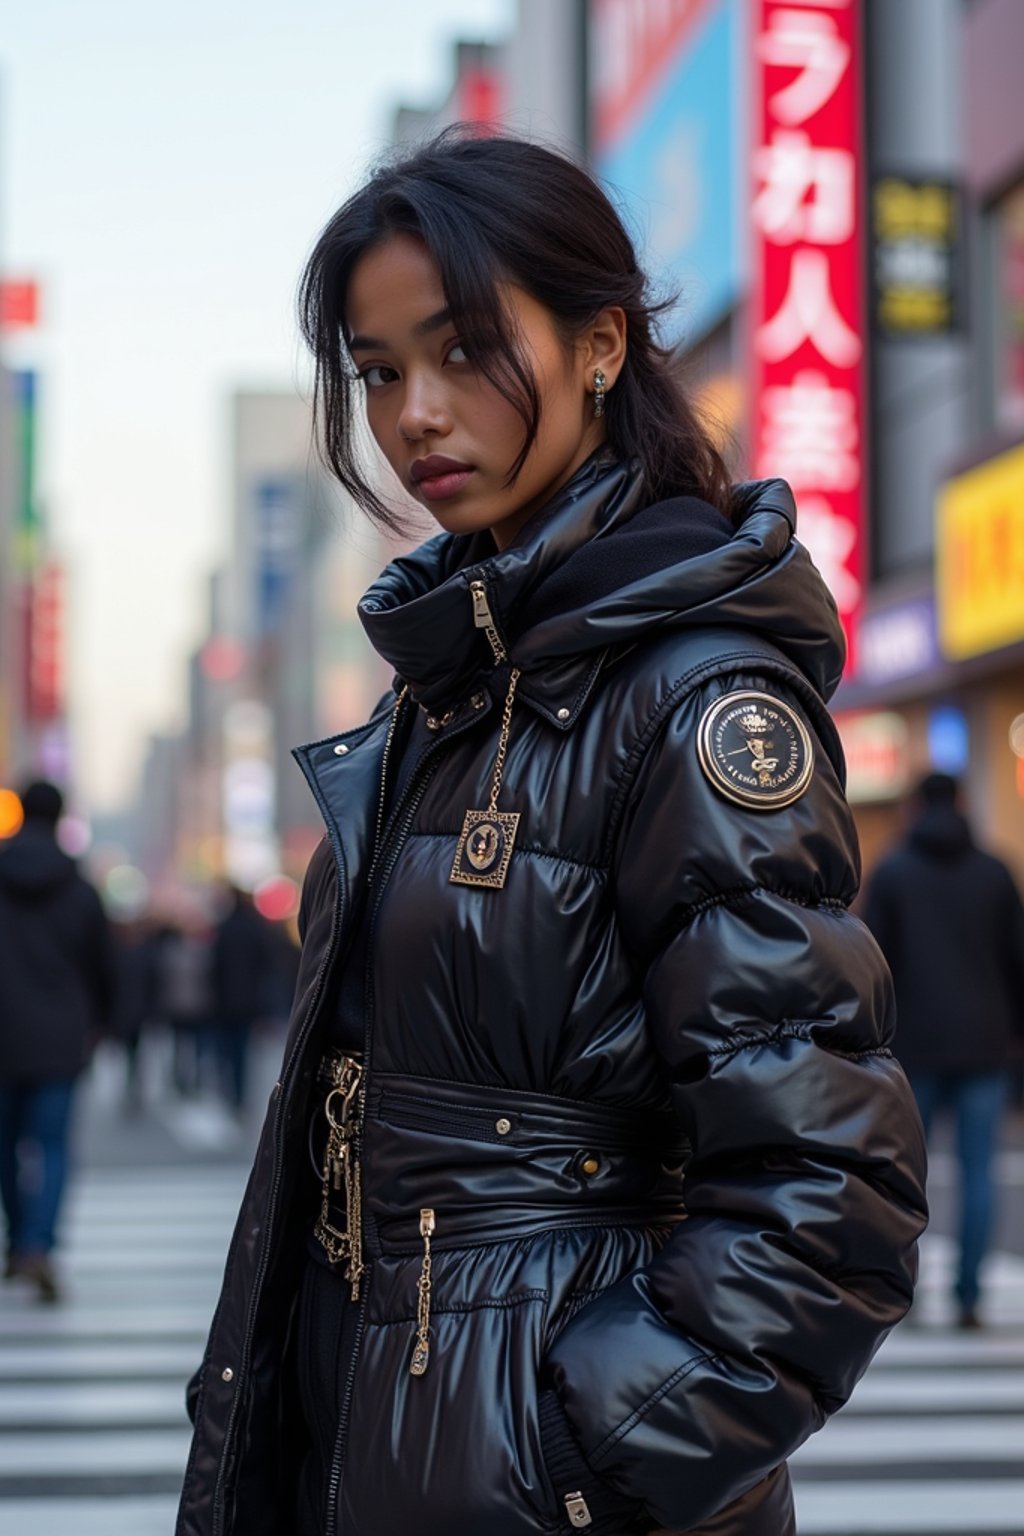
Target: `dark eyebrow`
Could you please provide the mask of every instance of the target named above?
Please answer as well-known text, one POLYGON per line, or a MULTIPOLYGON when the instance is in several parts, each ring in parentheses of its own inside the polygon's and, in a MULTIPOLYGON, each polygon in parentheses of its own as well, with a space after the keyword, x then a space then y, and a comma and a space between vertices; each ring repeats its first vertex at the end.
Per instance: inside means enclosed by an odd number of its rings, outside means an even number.
MULTIPOLYGON (((413 333, 418 336, 429 334, 449 324, 452 319, 452 312, 448 306, 419 322, 413 328, 413 333)), ((380 339, 363 335, 354 335, 348 342, 349 352, 360 350, 386 350, 388 344, 380 339)))

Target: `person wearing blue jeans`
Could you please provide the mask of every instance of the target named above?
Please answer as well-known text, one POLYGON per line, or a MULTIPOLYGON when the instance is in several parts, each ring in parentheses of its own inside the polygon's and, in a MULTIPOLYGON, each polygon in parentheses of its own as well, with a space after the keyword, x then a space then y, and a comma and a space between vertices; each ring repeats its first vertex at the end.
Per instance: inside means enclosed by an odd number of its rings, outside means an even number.
POLYGON ((992 1163, 1007 1097, 1014 1040, 1024 1031, 1024 907, 1007 865, 976 845, 968 822, 959 807, 959 785, 948 775, 933 772, 917 786, 907 840, 880 862, 867 887, 864 915, 893 971, 897 1014, 894 1048, 909 1077, 927 1137, 940 1110, 954 1114, 961 1176, 958 1269, 955 1291, 959 1325, 968 1329, 981 1325, 979 1271, 995 1230, 997 1195, 992 1163))
POLYGON ((910 1073, 910 1081, 928 1140, 937 1110, 948 1109, 954 1115, 960 1171, 959 1258, 955 1294, 959 1304, 961 1326, 972 1327, 979 1323, 980 1265, 989 1245, 995 1223, 997 1192, 992 1165, 997 1150, 999 1129, 1008 1091, 1008 1075, 1002 1071, 961 1074, 920 1071, 910 1073))
POLYGON ((56 1300, 57 1293, 49 1258, 55 1244, 55 1228, 65 1184, 68 1162, 68 1135, 74 1087, 73 1078, 43 1082, 0 1085, 0 1190, 8 1222, 8 1271, 36 1280, 44 1300, 56 1300))
POLYGON ((7 1227, 6 1277, 32 1281, 42 1301, 58 1300, 58 1285, 51 1258, 68 1164, 68 1134, 75 1082, 87 1063, 95 1038, 112 1024, 115 995, 115 964, 110 928, 98 896, 57 843, 56 833, 64 799, 56 786, 37 780, 21 793, 25 824, 15 836, 0 843, 0 1190, 7 1227))

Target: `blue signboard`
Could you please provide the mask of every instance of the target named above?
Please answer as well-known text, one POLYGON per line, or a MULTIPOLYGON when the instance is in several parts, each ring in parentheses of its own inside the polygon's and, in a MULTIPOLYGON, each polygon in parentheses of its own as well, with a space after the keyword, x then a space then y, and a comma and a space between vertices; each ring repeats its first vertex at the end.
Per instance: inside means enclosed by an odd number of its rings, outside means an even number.
POLYGON ((638 238, 641 259, 657 285, 679 293, 680 305, 664 322, 664 340, 692 344, 726 315, 745 283, 738 202, 747 126, 743 115, 744 93, 738 89, 742 20, 738 0, 720 0, 682 41, 677 56, 659 75, 613 140, 596 155, 596 170, 638 238))
POLYGON ((940 664, 935 600, 931 593, 892 603, 867 614, 861 619, 858 641, 858 681, 874 686, 882 686, 908 678, 924 676, 940 664))

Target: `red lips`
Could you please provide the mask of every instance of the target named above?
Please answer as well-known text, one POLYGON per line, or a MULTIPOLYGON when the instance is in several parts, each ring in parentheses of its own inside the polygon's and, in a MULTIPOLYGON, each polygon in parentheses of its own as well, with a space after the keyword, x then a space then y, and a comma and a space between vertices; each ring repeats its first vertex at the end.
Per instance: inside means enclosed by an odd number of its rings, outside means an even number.
POLYGON ((442 455, 431 455, 413 462, 410 474, 422 497, 431 502, 445 501, 460 493, 474 472, 474 467, 442 455))
POLYGON ((443 455, 430 455, 413 462, 410 472, 411 479, 418 484, 425 480, 439 478, 449 475, 466 473, 471 470, 472 466, 443 455))

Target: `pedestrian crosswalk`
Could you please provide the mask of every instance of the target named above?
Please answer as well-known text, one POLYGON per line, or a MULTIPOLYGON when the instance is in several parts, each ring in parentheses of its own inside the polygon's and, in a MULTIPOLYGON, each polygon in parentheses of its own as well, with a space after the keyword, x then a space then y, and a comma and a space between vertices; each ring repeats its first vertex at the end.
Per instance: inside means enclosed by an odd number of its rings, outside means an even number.
POLYGON ((952 1327, 953 1245, 942 1237, 927 1237, 923 1243, 921 1281, 913 1316, 888 1339, 848 1405, 797 1453, 793 1460, 800 1536, 1024 1536, 1024 1259, 1001 1252, 991 1257, 986 1270, 986 1312, 990 1327, 980 1332, 956 1332, 952 1327))
POLYGON ((67 1298, 60 1307, 43 1307, 20 1281, 7 1284, 0 1298, 0 1536, 171 1536, 190 1433, 184 1409, 184 1386, 201 1357, 245 1172, 238 1164, 97 1169, 81 1179, 69 1202, 60 1267, 67 1298))
MULTIPOLYGON (((199 1360, 244 1176, 239 1164, 97 1169, 84 1178, 70 1201, 62 1266, 68 1296, 61 1307, 42 1307, 19 1281, 6 1285, 0 1297, 0 1536, 170 1536, 189 1439, 183 1396, 185 1382, 199 1360)), ((973 1334, 954 1332, 944 1311, 952 1262, 951 1244, 937 1236, 924 1244, 922 1284, 914 1324, 901 1327, 887 1342, 850 1403, 792 1461, 802 1536, 1024 1536, 1024 1258, 998 1253, 989 1264, 987 1299, 990 1328, 973 1334)))

